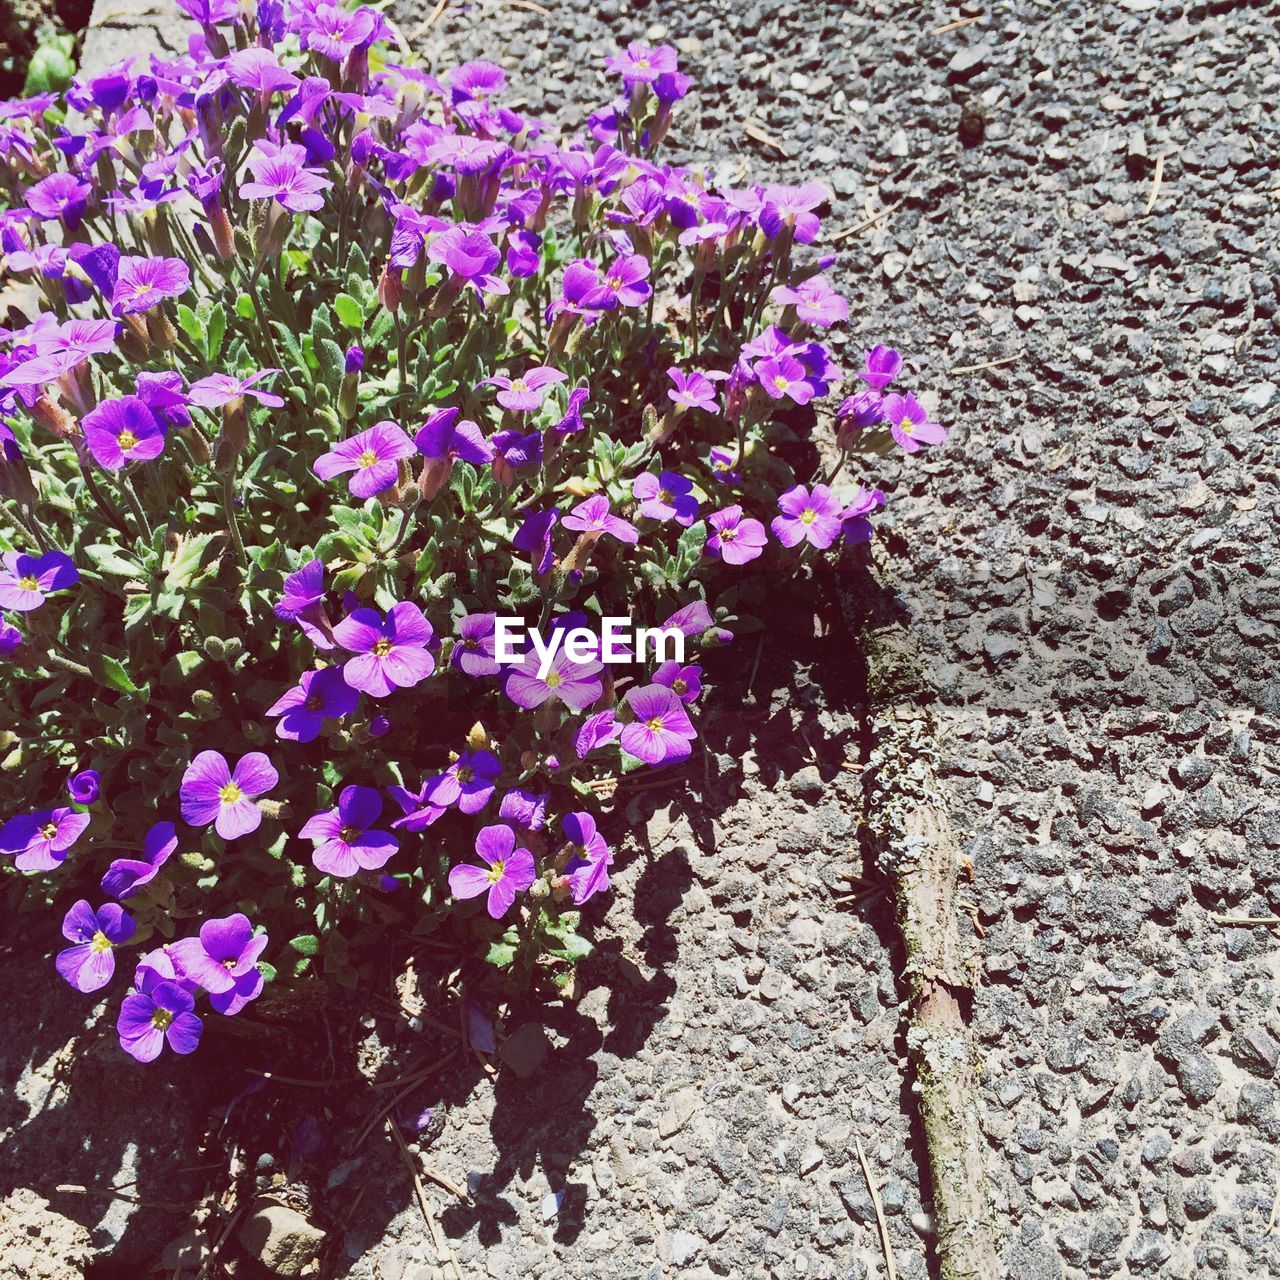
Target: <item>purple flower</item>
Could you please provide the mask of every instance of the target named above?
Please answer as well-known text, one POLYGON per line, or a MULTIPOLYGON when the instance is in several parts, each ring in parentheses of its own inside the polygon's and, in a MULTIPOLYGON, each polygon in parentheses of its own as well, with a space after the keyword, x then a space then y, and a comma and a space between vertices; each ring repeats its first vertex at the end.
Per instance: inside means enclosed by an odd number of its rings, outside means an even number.
POLYGON ((248 753, 237 762, 233 774, 221 752, 207 750, 198 754, 185 771, 180 788, 181 809, 184 820, 192 826, 205 826, 212 822, 219 836, 228 841, 255 831, 261 823, 261 810, 253 800, 278 784, 279 776, 266 755, 259 752, 248 753))
POLYGON ((691 495, 693 486, 691 481, 674 473, 663 471, 656 476, 648 472, 638 475, 633 483, 633 497, 640 503, 639 512, 641 516, 663 522, 674 519, 682 526, 689 527, 697 516, 698 502, 691 495))
POLYGON ((300 32, 303 47, 315 51, 335 62, 343 62, 357 46, 367 45, 375 39, 381 24, 380 15, 373 9, 363 6, 353 11, 336 5, 322 2, 311 7, 305 7, 300 10, 301 17, 300 32))
POLYGON ((840 429, 864 429, 880 422, 884 419, 883 397, 880 392, 872 388, 868 388, 848 397, 842 402, 837 411, 837 424, 840 429))
POLYGON ((778 502, 781 514, 772 520, 771 527, 775 536, 785 547, 793 547, 803 540, 820 549, 828 548, 841 534, 841 506, 825 484, 816 484, 811 493, 804 485, 797 485, 780 496, 778 502))
POLYGON ((404 816, 392 822, 392 829, 402 829, 414 832, 420 831, 431 825, 448 811, 447 806, 435 803, 433 799, 434 790, 439 781, 439 775, 430 775, 424 779, 418 792, 414 792, 402 786, 388 786, 388 793, 401 809, 404 816))
POLYGON ((318 211, 324 207, 324 198, 320 193, 332 186, 330 180, 305 167, 306 151, 300 144, 289 143, 279 146, 265 140, 258 140, 246 162, 255 179, 240 185, 238 194, 245 199, 273 199, 291 212, 318 211))
POLYGON ((449 76, 449 84, 454 93, 455 98, 461 95, 465 98, 488 95, 501 92, 505 86, 505 72, 501 66, 491 61, 479 60, 465 63, 454 69, 449 76))
POLYGON ((717 413, 719 408, 713 383, 705 374, 694 370, 687 374, 673 365, 668 371, 668 375, 676 386, 667 393, 670 400, 682 409, 697 408, 713 413, 717 413))
POLYGON ((501 919, 514 903, 516 894, 529 888, 533 882, 536 874, 533 856, 526 848, 516 848, 515 834, 510 827, 503 824, 482 827, 475 840, 475 852, 487 866, 480 867, 470 864, 460 864, 450 871, 448 879, 451 892, 458 899, 468 899, 487 894, 487 911, 493 919, 501 919))
POLYGON ((284 403, 283 398, 253 385, 262 379, 280 373, 281 369, 270 368, 259 370, 243 378, 220 373, 213 374, 192 384, 189 393, 190 402, 202 408, 211 409, 219 408, 234 400, 248 396, 257 399, 260 404, 269 407, 281 407, 284 403))
POLYGON ((153 1061, 162 1051, 166 1041, 176 1054, 189 1054, 197 1048, 203 1028, 202 1020, 194 1013, 194 996, 177 981, 159 979, 154 970, 143 970, 142 975, 143 989, 128 995, 122 1003, 117 1022, 117 1030, 122 1048, 137 1060, 144 1063, 153 1061))
POLYGON ((574 749, 578 759, 583 759, 594 750, 608 745, 617 740, 622 727, 617 724, 615 714, 612 709, 606 709, 587 718, 576 732, 574 739, 574 749))
POLYGON ((608 534, 627 544, 635 544, 638 540, 638 532, 632 524, 611 514, 609 501, 605 495, 597 494, 583 501, 564 517, 564 526, 568 529, 585 533, 608 534))
POLYGON ((178 843, 175 825, 168 820, 153 824, 144 837, 143 854, 142 859, 124 858, 113 860, 102 877, 101 889, 109 896, 122 901, 133 895, 137 889, 153 880, 163 865, 175 851, 178 843))
POLYGON ((796 317, 802 322, 824 327, 847 320, 849 312, 847 301, 833 289, 824 276, 816 275, 806 279, 793 288, 785 285, 780 285, 773 290, 770 296, 775 303, 794 306, 796 310, 796 317))
POLYGON ((566 266, 562 283, 561 295, 548 309, 547 318, 550 322, 562 313, 580 316, 588 323, 593 322, 606 307, 606 292, 600 280, 598 265, 593 261, 585 259, 575 259, 566 266))
POLYGON ((122 256, 119 262, 117 277, 112 299, 112 315, 119 316, 145 311, 157 305, 165 298, 178 297, 186 291, 190 282, 190 272, 185 262, 176 258, 122 256))
POLYGON ((74 774, 68 781, 67 787, 74 804, 89 806, 96 802, 100 794, 101 776, 98 770, 86 769, 74 774))
POLYGON ((496 612, 466 614, 455 623, 457 638, 450 659, 451 666, 470 676, 479 677, 495 675, 501 670, 495 659, 496 646, 494 637, 496 612))
POLYGON ((654 673, 652 682, 670 688, 683 703, 690 705, 695 702, 702 690, 701 667, 697 665, 682 666, 679 662, 672 660, 661 664, 654 673))
POLYGON ((33 184, 26 192, 26 206, 42 220, 64 219, 68 228, 75 230, 79 225, 93 189, 91 184, 70 173, 56 172, 33 184))
POLYGON ((923 446, 942 442, 946 437, 946 429, 930 418, 927 411, 912 394, 889 393, 884 398, 883 405, 884 419, 889 423, 890 433, 897 444, 907 453, 915 453, 923 446))
POLYGON ((299 832, 301 837, 321 841, 314 850, 311 861, 319 871, 342 878, 353 876, 361 870, 378 870, 399 850, 399 840, 390 832, 371 829, 381 814, 383 802, 379 792, 374 788, 352 785, 344 788, 339 796, 337 808, 314 815, 299 832))
POLYGON ((501 254, 490 238, 482 231, 467 231, 459 226, 455 226, 436 237, 428 247, 428 257, 448 268, 454 281, 459 287, 470 284, 481 295, 486 292, 507 294, 510 287, 491 273, 500 261, 501 254))
POLYGON ((582 409, 589 397, 589 387, 579 386, 570 391, 565 412, 562 418, 551 427, 552 431, 560 435, 573 434, 583 429, 582 409))
POLYGON ((166 428, 145 401, 137 396, 126 396, 102 401, 84 417, 82 425, 86 444, 96 461, 107 470, 118 470, 133 462, 155 459, 164 451, 166 428))
POLYGON ((23 634, 15 627, 6 621, 0 620, 0 658, 9 658, 23 645, 23 634))
POLYGON ((697 734, 679 698, 671 689, 658 683, 629 690, 624 698, 636 718, 622 727, 620 743, 623 750, 651 765, 680 761, 691 756, 691 742, 697 734))
POLYGON ((75 811, 68 806, 17 816, 8 820, 0 830, 0 852, 14 857, 14 866, 20 871, 45 871, 54 869, 64 861, 70 848, 89 825, 91 815, 75 811))
POLYGON ((554 508, 539 512, 531 512, 525 516, 521 526, 512 539, 512 547, 529 553, 532 570, 535 575, 545 573, 550 567, 554 559, 551 541, 552 530, 560 517, 554 508))
POLYGON ((886 499, 884 492, 878 489, 869 490, 860 485, 856 496, 841 514, 844 540, 853 545, 871 540, 873 530, 868 517, 875 511, 884 506, 886 499))
POLYGON ((667 618, 661 625, 664 630, 677 629, 686 637, 695 637, 701 635, 714 625, 714 617, 704 600, 695 600, 680 608, 667 618))
POLYGON ((79 581, 80 576, 71 559, 66 553, 55 550, 36 556, 15 552, 6 552, 0 558, 0 608, 26 612, 39 608, 48 594, 71 587, 79 581))
POLYGON ((295 75, 281 66, 275 53, 270 49, 254 47, 233 52, 227 60, 226 69, 232 83, 257 93, 269 96, 277 92, 297 90, 299 82, 295 75))
POLYGON ((533 709, 553 698, 578 711, 585 710, 603 694, 603 684, 598 675, 604 665, 598 661, 572 662, 562 648, 556 655, 545 675, 539 675, 541 662, 535 650, 531 649, 519 663, 509 668, 506 675, 504 689, 510 699, 522 708, 533 709))
POLYGON ((896 350, 881 344, 877 344, 865 353, 865 367, 855 375, 871 388, 881 390, 893 380, 901 370, 903 363, 901 356, 896 350))
POLYGON ((620 75, 628 89, 637 84, 652 84, 661 76, 677 72, 678 62, 676 50, 673 46, 663 45, 652 48, 639 41, 632 41, 622 53, 605 58, 605 68, 620 75))
POLYGON ((344 375, 354 375, 360 373, 363 369, 365 362, 365 353, 359 345, 354 344, 348 347, 344 355, 344 375))
POLYGON ((338 719, 353 712, 358 704, 359 692, 346 683, 342 669, 331 667, 304 672, 297 685, 287 691, 264 713, 269 717, 280 717, 275 731, 279 738, 304 743, 312 741, 321 733, 325 719, 338 719))
POLYGON ((353 472, 349 485, 352 495, 364 500, 396 484, 399 460, 413 455, 417 449, 405 432, 394 421, 384 420, 341 442, 314 462, 313 471, 321 480, 329 480, 342 473, 353 472))
POLYGON ((567 813, 562 820, 562 829, 566 839, 572 847, 572 856, 565 868, 575 905, 580 906, 596 893, 608 891, 610 885, 608 871, 613 862, 613 855, 597 829, 594 818, 586 812, 567 813))
POLYGON ((436 663, 427 648, 433 638, 433 629, 418 606, 410 601, 392 605, 384 620, 374 609, 360 608, 334 626, 334 640, 355 655, 346 661, 343 668, 344 679, 352 687, 376 697, 388 696, 395 688, 411 688, 432 674, 436 663))
POLYGON ((87 900, 81 898, 67 911, 62 924, 62 935, 75 945, 59 952, 55 961, 56 970, 77 990, 87 994, 98 990, 109 982, 115 971, 114 946, 129 941, 136 931, 136 923, 118 904, 106 903, 95 911, 87 900))
POLYGON ((755 367, 756 377, 761 387, 769 397, 776 400, 786 396, 801 406, 813 398, 814 388, 807 379, 807 371, 801 361, 790 355, 783 354, 770 357, 759 362, 755 367))
POLYGON ((456 804, 461 813, 474 814, 483 809, 493 795, 502 766, 497 756, 487 750, 480 749, 464 752, 441 776, 432 790, 431 799, 432 803, 448 807, 456 804))
POLYGON ((37 341, 37 355, 7 370, 0 378, 0 385, 22 388, 46 383, 77 367, 92 355, 106 353, 113 349, 119 326, 115 321, 72 319, 41 334, 37 341))
POLYGON ((168 425, 183 428, 190 426, 191 420, 186 408, 190 402, 182 375, 175 370, 157 372, 140 371, 135 381, 136 395, 168 425))
POLYGON ((710 449, 709 462, 713 479, 718 483, 735 485, 741 482, 742 477, 740 472, 736 470, 737 462, 736 454, 727 448, 717 446, 710 449))
POLYGON ((765 187, 758 216, 759 225, 768 237, 775 239, 786 225, 794 228, 794 238, 797 243, 808 244, 815 239, 821 223, 812 210, 830 199, 830 193, 822 183, 813 182, 798 186, 780 185, 765 187))
POLYGON ((198 937, 179 940, 167 949, 180 978, 209 992, 211 1006, 219 1013, 233 1015, 262 991, 263 979, 256 962, 269 941, 265 933, 255 934, 251 921, 241 912, 224 918, 207 920, 201 925, 198 937))
POLYGON ((602 298, 596 305, 611 309, 617 306, 639 306, 646 302, 653 289, 647 282, 650 271, 650 263, 642 255, 634 254, 617 257, 605 272, 601 282, 602 298))
POLYGON ((495 475, 501 483, 508 485, 514 482, 514 471, 541 464, 543 456, 543 442, 541 432, 537 430, 525 433, 512 429, 496 432, 492 441, 496 452, 495 465, 495 475))
POLYGON ((566 374, 548 366, 537 366, 515 379, 497 375, 482 380, 481 385, 493 385, 501 388, 496 399, 505 408, 518 412, 534 412, 540 408, 545 397, 545 389, 555 383, 565 381, 566 374))
POLYGON ((432 460, 463 460, 476 465, 490 463, 494 456, 494 446, 486 440, 481 429, 473 420, 457 420, 460 410, 450 406, 433 411, 414 437, 414 443, 423 456, 432 460))
POLYGON ((536 274, 541 264, 541 238, 537 233, 521 228, 517 228, 510 231, 507 238, 506 261, 508 272, 513 278, 520 279, 528 278, 536 274))
POLYGON ((499 809, 499 821, 510 824, 520 832, 525 833, 541 831, 546 825, 546 808, 550 797, 548 793, 535 793, 513 788, 504 794, 499 809))
POLYGON ((750 518, 743 518, 742 507, 734 505, 708 516, 708 522, 714 529, 706 544, 708 554, 717 555, 727 564, 736 565, 745 564, 761 555, 767 540, 765 529, 760 521, 750 518))
POLYGON ((313 559, 301 569, 285 578, 283 598, 274 605, 275 616, 283 621, 295 621, 317 648, 327 650, 334 647, 323 603, 324 589, 323 585, 324 567, 320 559, 313 559))

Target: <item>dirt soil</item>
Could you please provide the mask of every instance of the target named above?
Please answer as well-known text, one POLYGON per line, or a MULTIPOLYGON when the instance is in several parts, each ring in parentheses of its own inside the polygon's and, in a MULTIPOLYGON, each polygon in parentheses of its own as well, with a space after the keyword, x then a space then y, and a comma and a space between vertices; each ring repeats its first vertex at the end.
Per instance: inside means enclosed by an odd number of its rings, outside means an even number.
MULTIPOLYGON (((1010 1280, 1280 1276, 1280 1231, 1271 1231, 1277 1183, 1277 931, 1280 891, 1280 688, 1277 684, 1280 186, 1273 102, 1280 91, 1280 32, 1267 5, 1004 2, 952 32, 932 32, 980 6, 561 2, 548 14, 497 1, 400 13, 409 43, 440 67, 475 56, 499 60, 528 110, 570 128, 608 95, 599 62, 626 39, 675 42, 698 85, 681 112, 678 156, 735 183, 825 177, 835 192, 829 230, 862 228, 839 242, 834 276, 854 304, 844 362, 876 339, 895 344, 953 434, 943 449, 874 471, 891 495, 876 556, 880 580, 912 616, 938 696, 936 754, 955 826, 975 866, 971 894, 985 965, 974 1008, 995 1208, 1010 1280)), ((434 1111, 412 1158, 467 1192, 470 1204, 426 1181, 445 1249, 433 1244, 399 1154, 382 1131, 351 1147, 386 1095, 282 1085, 185 1064, 122 1068, 104 1023, 86 1030, 40 953, 1 966, 0 1187, 29 1186, 93 1231, 97 1277, 138 1276, 188 1224, 180 1205, 225 1186, 227 1165, 303 1210, 327 1232, 322 1274, 354 1280, 437 1280, 438 1276, 866 1278, 886 1274, 870 1199, 852 1145, 865 1145, 902 1280, 936 1275, 925 1158, 914 1126, 893 927, 882 889, 859 883, 858 838, 866 741, 860 659, 827 610, 817 639, 807 614, 727 667, 705 774, 672 793, 635 793, 616 819, 634 838, 596 935, 617 940, 588 965, 577 1005, 515 1011, 497 1077, 459 1059, 400 1103, 434 1111), (51 1190, 66 1183, 130 1188, 148 1207, 51 1190)), ((243 1060, 309 1077, 428 1062, 454 1045, 427 1000, 416 1026, 377 1003, 364 1006, 367 1039, 276 1064, 250 1043, 243 1060)), ((240 1278, 266 1274, 230 1241, 217 1264, 240 1278)))

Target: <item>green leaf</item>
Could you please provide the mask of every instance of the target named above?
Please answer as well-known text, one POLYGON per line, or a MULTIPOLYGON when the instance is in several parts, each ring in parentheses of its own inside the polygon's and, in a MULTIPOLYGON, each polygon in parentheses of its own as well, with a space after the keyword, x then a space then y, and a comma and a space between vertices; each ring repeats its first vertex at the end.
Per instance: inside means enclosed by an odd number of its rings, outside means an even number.
POLYGON ((139 686, 135 684, 120 661, 101 653, 96 653, 89 656, 88 665, 95 678, 102 684, 119 692, 127 694, 140 692, 139 686))
POLYGON ((363 325, 363 308, 357 300, 349 294, 341 293, 334 300, 334 310, 341 324, 351 329, 360 329, 363 325))
POLYGON ((207 357, 211 364, 216 361, 220 352, 227 327, 226 314, 221 302, 217 302, 211 309, 207 323, 207 357))
POLYGON ((557 958, 576 963, 589 957, 593 953, 594 948, 591 942, 577 933, 567 932, 558 940, 559 944, 548 949, 549 954, 557 958))
POLYGON ((297 935, 289 941, 287 945, 301 956, 312 957, 320 953, 320 939, 314 934, 297 935))
POLYGON ((241 293, 236 297, 235 310, 238 317, 245 320, 250 320, 254 319, 256 312, 252 298, 246 293, 241 293))
POLYGON ((85 548, 86 553, 97 569, 103 573, 128 578, 145 580, 146 575, 143 569, 135 562, 123 555, 120 549, 110 544, 94 544, 85 548))
POLYGON ((51 92, 58 92, 67 86, 75 72, 75 63, 72 56, 74 45, 71 37, 61 36, 41 44, 34 53, 28 66, 23 89, 24 95, 31 96, 51 92))
MULTIPOLYGON (((205 345, 205 327, 203 323, 193 310, 185 304, 180 303, 177 308, 179 323, 184 332, 199 349, 203 350, 205 345)), ((248 319, 254 314, 251 303, 250 308, 248 319)))
POLYGON ((504 940, 491 943, 485 955, 486 962, 499 968, 509 968, 515 961, 517 950, 517 946, 504 940))

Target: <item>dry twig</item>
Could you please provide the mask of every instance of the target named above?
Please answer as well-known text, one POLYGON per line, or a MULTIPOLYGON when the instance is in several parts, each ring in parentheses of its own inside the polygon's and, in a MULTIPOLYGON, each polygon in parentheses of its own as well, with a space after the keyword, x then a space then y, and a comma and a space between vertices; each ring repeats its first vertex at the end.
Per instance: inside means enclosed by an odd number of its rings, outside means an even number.
POLYGON ((838 243, 859 233, 869 228, 887 217, 901 206, 904 199, 900 199, 851 227, 837 233, 831 237, 831 243, 838 243))
POLYGON ((929 34, 936 35, 942 35, 963 28, 979 21, 985 15, 980 14, 954 20, 933 29, 929 34))
POLYGON ((1019 359, 1023 353, 1020 351, 1011 355, 967 366, 956 366, 948 371, 952 374, 968 374, 1011 363, 1019 359))
POLYGON ((860 1139, 855 1136, 855 1147, 873 1205, 883 1254, 886 1264, 888 1280, 896 1280, 896 1270, 881 1198, 872 1176, 860 1139))
POLYGON ((790 154, 784 144, 774 137, 758 122, 748 119, 743 124, 743 131, 747 137, 763 145, 768 146, 784 158, 790 158, 790 154))
POLYGON ((1158 197, 1162 181, 1164 162, 1164 153, 1159 153, 1156 158, 1151 189, 1143 212, 1145 216, 1150 214, 1158 197))

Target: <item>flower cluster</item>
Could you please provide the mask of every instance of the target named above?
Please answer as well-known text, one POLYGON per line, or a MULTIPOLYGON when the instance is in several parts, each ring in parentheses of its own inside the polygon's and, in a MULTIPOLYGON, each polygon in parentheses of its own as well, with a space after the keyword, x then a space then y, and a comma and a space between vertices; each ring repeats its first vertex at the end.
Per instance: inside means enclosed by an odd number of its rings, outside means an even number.
POLYGON ((42 308, 0 330, 0 658, 5 665, 3 764, 44 807, 7 814, 0 835, 14 891, 49 901, 68 893, 57 971, 83 993, 109 985, 120 948, 137 948, 133 981, 117 1005, 120 1044, 140 1062, 197 1048, 207 1008, 232 1017, 265 990, 313 970, 349 983, 359 970, 355 944, 389 921, 444 923, 515 980, 562 979, 589 948, 578 913, 609 886, 613 857, 596 818, 622 773, 680 766, 698 750, 706 652, 724 646, 764 591, 869 538, 883 492, 848 477, 860 452, 916 451, 946 435, 913 394, 887 390, 903 372, 898 352, 875 345, 838 411, 818 410, 843 378, 824 333, 850 316, 815 245, 829 193, 821 183, 727 187, 657 157, 689 83, 672 48, 633 43, 607 60, 619 92, 568 142, 504 102, 504 71, 481 60, 433 76, 398 60, 399 41, 381 12, 306 0, 250 6, 178 0, 197 25, 183 57, 134 59, 52 96, 0 105, 0 264, 38 289, 42 308), (513 615, 572 637, 620 614, 685 636, 685 659, 642 651, 624 668, 605 663, 603 642, 509 655, 496 645, 496 619, 513 615), (823 470, 796 474, 777 445, 835 420, 816 440, 823 470))

